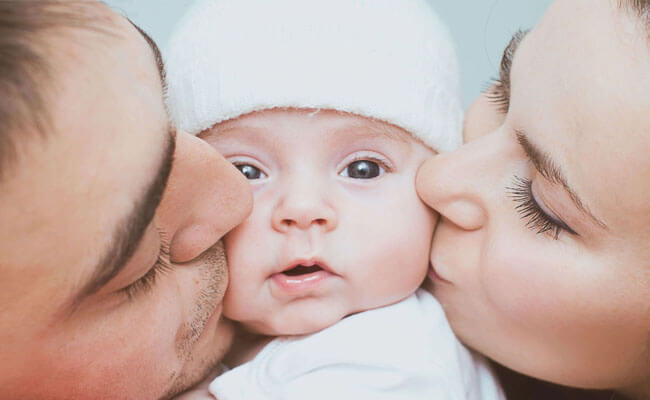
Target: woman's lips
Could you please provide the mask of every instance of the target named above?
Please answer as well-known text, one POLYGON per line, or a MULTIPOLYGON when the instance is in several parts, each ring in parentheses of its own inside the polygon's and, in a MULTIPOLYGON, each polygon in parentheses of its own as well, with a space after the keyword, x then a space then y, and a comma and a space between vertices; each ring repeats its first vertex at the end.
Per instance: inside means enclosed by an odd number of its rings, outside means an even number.
POLYGON ((430 262, 429 267, 428 277, 433 281, 436 282, 442 282, 444 283, 451 284, 451 282, 441 277, 437 272, 432 262, 430 262))

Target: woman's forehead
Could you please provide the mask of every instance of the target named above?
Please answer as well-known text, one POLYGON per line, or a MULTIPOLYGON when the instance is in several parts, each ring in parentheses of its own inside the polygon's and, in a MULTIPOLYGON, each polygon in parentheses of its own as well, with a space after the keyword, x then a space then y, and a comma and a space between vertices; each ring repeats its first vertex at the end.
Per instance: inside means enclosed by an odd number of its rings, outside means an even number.
POLYGON ((525 38, 515 56, 512 71, 511 123, 525 130, 561 167, 567 178, 592 210, 616 230, 628 232, 645 230, 650 218, 650 185, 650 161, 645 150, 650 148, 650 112, 650 47, 645 39, 644 28, 635 17, 618 9, 615 1, 570 0, 556 1, 539 25, 525 38), (633 219, 629 213, 637 214, 633 219))

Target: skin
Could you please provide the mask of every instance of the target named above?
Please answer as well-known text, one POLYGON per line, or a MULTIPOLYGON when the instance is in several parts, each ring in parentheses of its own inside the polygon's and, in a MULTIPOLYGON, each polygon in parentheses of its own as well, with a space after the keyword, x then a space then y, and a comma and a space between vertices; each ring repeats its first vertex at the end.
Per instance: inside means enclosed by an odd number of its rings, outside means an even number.
POLYGON ((465 127, 465 138, 476 139, 456 152, 435 157, 425 163, 418 174, 417 189, 423 200, 442 215, 434 236, 431 256, 434 293, 442 304, 455 332, 464 343, 506 366, 527 375, 569 386, 616 389, 641 399, 650 396, 650 205, 650 159, 646 156, 650 145, 650 72, 650 53, 645 28, 638 19, 617 8, 616 2, 605 0, 556 0, 537 27, 523 39, 512 63, 510 106, 505 115, 483 95, 469 110, 465 127), (531 180, 533 196, 547 214, 566 223, 575 233, 565 231, 538 233, 539 227, 527 227, 531 217, 523 217, 514 209, 518 204, 510 193, 515 176, 531 180), (538 172, 517 139, 517 131, 524 132, 527 140, 553 160, 583 204, 600 222, 595 222, 575 205, 564 185, 538 172))
POLYGON ((69 309, 71 297, 91 275, 101 256, 107 251, 114 232, 153 179, 170 139, 159 74, 149 45, 129 23, 104 6, 91 2, 88 11, 107 25, 110 35, 80 30, 61 32, 49 41, 57 97, 50 104, 54 127, 45 141, 37 137, 23 142, 18 162, 1 183, 0 226, 0 385, 3 399, 83 398, 122 399, 156 399, 185 389, 209 373, 231 343, 232 325, 222 320, 220 303, 227 283, 227 269, 216 242, 248 214, 252 201, 251 192, 241 174, 204 142, 183 132, 177 132, 173 165, 160 206, 124 270, 93 295, 69 309), (127 297, 121 290, 144 275, 156 261, 163 241, 169 249, 167 272, 160 274, 150 290, 127 297))
POLYGON ((419 287, 427 272, 430 241, 436 217, 419 199, 414 187, 415 174, 420 164, 434 152, 416 141, 406 132, 389 124, 335 111, 283 110, 276 109, 250 114, 221 124, 202 136, 239 168, 252 167, 261 172, 260 178, 250 180, 254 193, 254 209, 249 218, 227 235, 225 242, 231 270, 231 283, 224 302, 224 315, 241 322, 248 331, 274 336, 312 333, 332 325, 347 315, 397 302, 411 294, 419 287), (274 279, 303 260, 316 260, 331 273, 316 285, 300 289, 286 289, 274 279), (347 168, 358 160, 367 160, 381 168, 372 179, 361 179, 347 168))

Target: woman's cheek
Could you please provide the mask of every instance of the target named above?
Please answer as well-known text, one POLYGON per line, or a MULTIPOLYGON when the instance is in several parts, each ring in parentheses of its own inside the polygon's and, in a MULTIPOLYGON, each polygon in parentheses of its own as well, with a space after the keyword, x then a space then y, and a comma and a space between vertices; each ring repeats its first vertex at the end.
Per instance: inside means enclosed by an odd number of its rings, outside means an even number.
POLYGON ((481 270, 483 285, 487 299, 498 314, 500 318, 508 320, 524 328, 539 329, 546 329, 552 321, 562 314, 563 309, 570 299, 566 299, 566 285, 559 271, 558 264, 554 264, 553 254, 544 250, 546 246, 540 246, 539 242, 522 238, 506 238, 491 246, 491 254, 484 263, 493 267, 481 270))

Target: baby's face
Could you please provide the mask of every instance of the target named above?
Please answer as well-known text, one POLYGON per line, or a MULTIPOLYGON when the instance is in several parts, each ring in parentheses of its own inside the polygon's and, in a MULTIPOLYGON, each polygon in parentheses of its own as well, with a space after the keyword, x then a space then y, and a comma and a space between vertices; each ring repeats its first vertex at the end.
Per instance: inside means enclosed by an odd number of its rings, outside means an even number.
POLYGON ((221 124, 201 135, 247 176, 254 190, 254 208, 248 219, 228 235, 225 241, 230 270, 230 283, 224 302, 224 316, 242 322, 249 330, 269 335, 285 335, 311 333, 332 325, 349 314, 397 302, 415 291, 427 273, 431 238, 437 217, 418 199, 414 184, 417 168, 433 152, 415 141, 405 132, 391 125, 356 116, 331 111, 281 110, 276 109, 250 114, 221 124))

